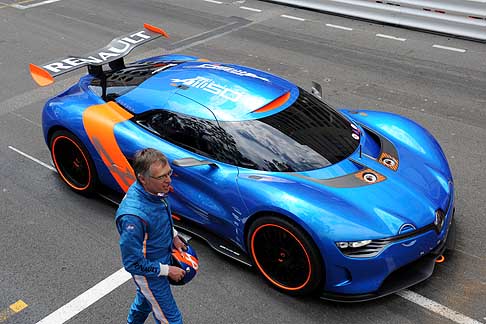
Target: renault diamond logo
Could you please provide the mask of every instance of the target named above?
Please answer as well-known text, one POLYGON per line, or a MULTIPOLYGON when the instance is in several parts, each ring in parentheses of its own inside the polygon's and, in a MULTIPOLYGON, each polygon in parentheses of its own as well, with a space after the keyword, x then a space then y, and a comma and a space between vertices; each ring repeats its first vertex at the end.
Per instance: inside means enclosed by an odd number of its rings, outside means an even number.
MULTIPOLYGON (((414 231, 416 230, 416 227, 412 224, 406 223, 401 226, 398 232, 398 236, 399 235, 414 231)), ((414 245, 416 242, 416 240, 412 240, 412 241, 405 243, 400 244, 405 247, 409 247, 414 245)))

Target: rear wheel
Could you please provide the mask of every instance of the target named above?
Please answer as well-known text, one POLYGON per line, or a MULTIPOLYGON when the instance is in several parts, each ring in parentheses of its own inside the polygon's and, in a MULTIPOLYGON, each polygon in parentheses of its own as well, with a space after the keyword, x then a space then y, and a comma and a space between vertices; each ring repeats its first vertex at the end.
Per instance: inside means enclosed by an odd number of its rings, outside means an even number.
POLYGON ((266 216, 256 220, 250 227, 248 238, 248 245, 251 258, 253 263, 266 280, 274 287, 282 291, 292 295, 306 295, 316 290, 322 281, 323 277, 323 269, 319 252, 312 241, 304 231, 297 226, 286 220, 273 216, 266 216))
POLYGON ((93 192, 96 184, 97 177, 94 165, 86 149, 79 139, 76 136, 69 132, 64 130, 58 130, 52 136, 50 142, 50 149, 52 159, 60 177, 70 188, 79 193, 86 194, 93 192))

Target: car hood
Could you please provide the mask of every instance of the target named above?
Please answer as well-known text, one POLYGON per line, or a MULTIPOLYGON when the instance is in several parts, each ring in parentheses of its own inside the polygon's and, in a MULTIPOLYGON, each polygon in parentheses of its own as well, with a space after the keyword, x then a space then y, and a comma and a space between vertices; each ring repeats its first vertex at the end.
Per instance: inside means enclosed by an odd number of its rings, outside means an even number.
MULTIPOLYGON (((435 211, 440 208, 445 211, 448 209, 452 192, 452 183, 442 174, 427 164, 423 164, 420 169, 414 167, 406 161, 401 160, 401 169, 393 171, 369 158, 362 158, 353 161, 349 160, 339 164, 354 164, 356 171, 342 176, 331 178, 323 178, 329 171, 317 170, 289 175, 299 180, 301 185, 312 188, 323 195, 332 197, 334 201, 346 206, 342 208, 336 208, 336 213, 346 213, 337 216, 346 218, 351 222, 359 224, 380 234, 379 236, 390 236, 397 235, 404 224, 410 224, 417 229, 434 222, 435 216, 435 211), (364 171, 369 171, 378 175, 379 179, 376 183, 369 184, 358 178, 362 176, 364 171)), ((318 197, 314 203, 319 204, 318 197)))
POLYGON ((410 224, 409 228, 419 229, 434 222, 436 210, 440 208, 447 212, 453 195, 453 185, 447 174, 422 161, 418 161, 414 155, 401 151, 400 167, 395 171, 366 155, 360 154, 359 150, 350 157, 336 164, 321 169, 302 172, 276 173, 266 173, 269 177, 240 171, 240 177, 260 181, 259 194, 274 204, 278 201, 279 208, 276 212, 285 210, 300 218, 302 222, 328 232, 324 235, 332 236, 337 240, 341 239, 348 240, 346 233, 353 233, 361 239, 374 239, 398 235, 404 224, 410 224), (370 184, 361 179, 365 172, 372 172, 378 176, 378 181, 370 184))

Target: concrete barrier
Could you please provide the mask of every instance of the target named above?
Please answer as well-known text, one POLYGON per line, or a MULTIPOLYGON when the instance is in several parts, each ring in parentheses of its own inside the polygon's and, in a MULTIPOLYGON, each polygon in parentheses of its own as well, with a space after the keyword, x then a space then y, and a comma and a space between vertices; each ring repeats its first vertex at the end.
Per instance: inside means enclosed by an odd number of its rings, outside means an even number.
POLYGON ((486 42, 486 0, 467 1, 463 0, 444 0, 440 1, 426 0, 395 0, 391 1, 385 0, 317 0, 312 1, 298 0, 269 0, 267 1, 320 11, 355 17, 392 24, 458 36, 486 42))

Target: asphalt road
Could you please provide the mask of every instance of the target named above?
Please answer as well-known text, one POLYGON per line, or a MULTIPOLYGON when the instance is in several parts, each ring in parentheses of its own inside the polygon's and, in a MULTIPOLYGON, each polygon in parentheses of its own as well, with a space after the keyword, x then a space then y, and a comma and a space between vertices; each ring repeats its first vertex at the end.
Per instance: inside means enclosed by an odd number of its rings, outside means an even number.
MULTIPOLYGON (((40 113, 44 102, 78 79, 81 71, 62 77, 51 87, 38 89, 30 78, 27 67, 29 63, 41 64, 67 54, 83 54, 106 45, 113 38, 135 30, 148 23, 162 27, 172 36, 168 41, 156 41, 130 54, 133 59, 168 52, 177 52, 204 57, 217 61, 239 63, 276 73, 309 89, 312 80, 322 83, 325 99, 336 107, 352 107, 390 111, 404 115, 424 125, 438 139, 448 158, 455 178, 456 196, 457 250, 436 268, 431 279, 406 291, 419 298, 404 299, 404 293, 361 304, 337 304, 310 298, 296 299, 269 288, 253 270, 219 255, 198 239, 191 240, 201 260, 201 271, 189 286, 175 288, 174 293, 187 323, 482 323, 486 323, 486 228, 485 224, 486 172, 486 45, 468 41, 333 16, 257 1, 235 1, 171 0, 167 1, 89 0, 82 1, 64 0, 48 3, 33 1, 3 1, 0 5, 0 221, 0 323, 36 323, 111 275, 121 268, 117 234, 113 220, 115 206, 101 199, 88 199, 71 192, 49 168, 49 152, 42 139, 40 113)), ((128 281, 83 310, 65 323, 124 323, 134 292, 134 283, 128 281)))

